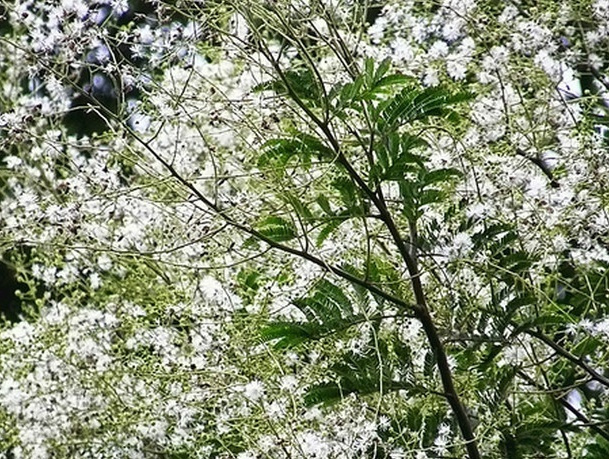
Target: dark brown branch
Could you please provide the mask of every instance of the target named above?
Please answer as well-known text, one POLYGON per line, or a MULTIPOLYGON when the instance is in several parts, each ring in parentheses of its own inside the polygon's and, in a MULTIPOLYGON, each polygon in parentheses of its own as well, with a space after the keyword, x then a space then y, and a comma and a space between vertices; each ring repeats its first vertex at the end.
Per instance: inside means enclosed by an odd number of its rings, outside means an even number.
MULTIPOLYGON (((578 420, 582 422, 581 426, 589 428, 605 439, 609 441, 609 432, 602 429, 595 423, 591 422, 589 418, 579 410, 572 405, 566 398, 564 395, 554 398, 560 402, 562 406, 574 415, 578 420)), ((518 371, 517 374, 529 384, 540 390, 553 390, 550 388, 545 388, 522 371, 518 371)))
POLYGON ((607 387, 609 387, 609 379, 602 375, 592 368, 581 359, 571 353, 543 333, 538 331, 528 329, 524 332, 538 339, 551 348, 559 355, 570 361, 583 370, 594 380, 607 387))
POLYGON ((438 369, 447 400, 455 416, 462 434, 466 442, 466 446, 470 459, 481 459, 470 419, 454 385, 452 374, 446 352, 426 303, 426 297, 421 283, 416 261, 400 233, 381 195, 376 194, 356 171, 345 156, 338 141, 332 132, 327 122, 320 119, 299 97, 290 86, 289 82, 279 64, 268 50, 260 44, 263 52, 284 84, 289 96, 305 113, 322 132, 330 144, 336 155, 337 161, 346 171, 350 177, 376 206, 380 214, 380 218, 387 228, 400 254, 406 265, 411 278, 411 283, 417 304, 413 307, 415 315, 422 325, 436 359, 438 369))
POLYGON ((211 209, 227 223, 231 226, 244 232, 250 235, 274 248, 286 253, 297 256, 313 263, 337 275, 342 278, 365 288, 369 291, 379 296, 404 309, 414 310, 415 306, 411 305, 392 295, 336 266, 331 265, 308 252, 296 249, 277 242, 248 226, 242 224, 235 221, 216 205, 208 199, 199 191, 197 187, 180 175, 172 165, 165 160, 144 140, 140 137, 132 130, 125 126, 131 136, 149 151, 169 172, 174 178, 189 190, 206 206, 211 209))
POLYGON ((447 355, 427 306, 425 297, 416 263, 411 254, 383 200, 369 188, 352 166, 342 152, 339 143, 331 131, 328 124, 315 115, 292 90, 281 68, 269 51, 261 46, 260 50, 269 60, 286 86, 289 96, 326 136, 337 156, 337 160, 345 169, 349 175, 376 206, 380 213, 379 217, 386 225, 408 269, 417 304, 411 305, 392 295, 336 266, 330 265, 312 254, 276 242, 257 231, 232 219, 225 211, 205 197, 195 186, 179 174, 172 164, 162 158, 145 140, 140 137, 113 113, 90 96, 75 85, 77 90, 86 97, 94 102, 94 106, 109 117, 115 120, 163 166, 175 179, 189 190, 207 207, 213 211, 231 226, 248 234, 276 249, 309 261, 344 279, 356 284, 404 309, 410 310, 421 323, 436 359, 446 398, 454 413, 463 436, 470 459, 481 459, 470 420, 453 383, 452 372, 448 363, 447 355))
POLYGON ((521 149, 517 147, 516 154, 528 160, 537 166, 546 176, 550 181, 550 185, 554 188, 559 188, 560 186, 549 167, 544 163, 544 161, 537 157, 532 157, 528 155, 521 149))

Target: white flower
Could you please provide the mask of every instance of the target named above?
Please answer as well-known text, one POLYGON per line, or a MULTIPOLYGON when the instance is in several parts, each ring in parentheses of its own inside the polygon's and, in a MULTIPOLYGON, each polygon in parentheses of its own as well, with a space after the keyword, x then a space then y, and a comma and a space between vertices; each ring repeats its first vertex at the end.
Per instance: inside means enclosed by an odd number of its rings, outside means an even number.
POLYGON ((223 290, 222 286, 219 281, 214 278, 210 276, 204 276, 199 283, 199 288, 204 297, 208 299, 216 299, 218 295, 222 294, 223 290))
POLYGON ((32 339, 34 339, 36 335, 36 330, 34 326, 28 322, 23 320, 16 324, 11 328, 3 332, 1 336, 6 339, 9 339, 19 344, 26 345, 30 343, 32 339))
POLYGON ((298 379, 293 375, 286 375, 281 378, 281 389, 287 391, 291 391, 295 389, 298 385, 298 379))
POLYGON ((428 58, 435 59, 439 58, 444 57, 448 54, 449 50, 447 43, 440 40, 436 40, 430 48, 428 52, 428 58))
POLYGON ((423 84, 426 86, 437 86, 440 82, 437 70, 430 67, 426 70, 424 79, 423 80, 423 84))
POLYGON ((538 197, 546 189, 547 183, 547 177, 539 175, 535 175, 528 182, 526 191, 529 196, 534 197, 538 197))
POLYGON ((324 459, 330 457, 332 450, 331 446, 326 439, 322 438, 319 434, 312 432, 305 432, 298 435, 297 439, 299 446, 307 457, 318 459, 324 459))
POLYGON ((152 119, 148 116, 144 114, 139 112, 134 112, 128 119, 128 125, 136 132, 146 132, 151 125, 152 119))
POLYGON ((97 265, 101 271, 107 271, 111 269, 113 265, 113 263, 109 256, 105 254, 101 254, 97 259, 97 265))
POLYGON ((473 244, 470 236, 466 233, 458 233, 453 239, 453 243, 451 249, 455 254, 464 254, 472 248, 473 244))
POLYGON ((286 409, 283 403, 281 403, 277 401, 273 401, 270 405, 266 406, 266 411, 267 415, 271 418, 275 418, 275 419, 283 417, 286 413, 286 409))
POLYGON ((466 209, 466 215, 468 218, 472 218, 477 220, 485 218, 490 212, 489 206, 479 202, 477 202, 471 206, 466 209))
POLYGON ((259 400, 264 394, 264 386, 262 382, 256 380, 247 384, 243 389, 243 393, 250 401, 255 402, 259 400))
POLYGON ((99 274, 97 273, 92 273, 89 277, 89 279, 90 285, 93 290, 96 290, 100 288, 101 284, 101 279, 99 274))
POLYGON ((167 421, 163 420, 157 420, 150 423, 139 425, 136 428, 141 434, 150 439, 157 442, 161 441, 166 437, 166 433, 168 426, 167 421))
POLYGON ((154 39, 154 35, 150 26, 147 24, 141 27, 136 30, 135 35, 137 38, 139 43, 141 43, 145 45, 149 45, 153 43, 154 39))
POLYGON ((442 28, 442 35, 447 41, 452 42, 456 40, 461 37, 465 29, 465 24, 463 19, 459 18, 455 18, 447 22, 446 22, 442 28))
POLYGON ((553 56, 551 56, 548 50, 542 48, 537 54, 534 60, 535 64, 542 68, 554 81, 560 81, 562 76, 561 66, 560 62, 556 60, 553 56))
POLYGON ((467 67, 464 63, 462 58, 459 56, 455 56, 447 60, 447 72, 452 79, 457 80, 462 80, 466 77, 467 67))
POLYGON ((560 156, 556 151, 552 150, 546 150, 540 154, 541 160, 545 167, 547 167, 550 171, 556 168, 559 162, 560 156))
POLYGON ((384 36, 386 28, 388 24, 388 19, 384 16, 380 16, 382 17, 377 18, 373 25, 368 28, 368 34, 373 44, 374 43, 380 43, 384 36))
POLYGON ((23 164, 23 162, 21 158, 14 156, 6 156, 4 159, 5 164, 6 162, 6 167, 9 169, 14 169, 23 164))
POLYGON ((510 4, 511 5, 506 6, 498 18, 498 22, 501 23, 506 24, 511 22, 519 15, 518 10, 515 6, 510 4))
POLYGON ((256 459, 258 458, 257 454, 254 453, 250 451, 245 451, 247 452, 242 452, 237 455, 237 459, 256 459))

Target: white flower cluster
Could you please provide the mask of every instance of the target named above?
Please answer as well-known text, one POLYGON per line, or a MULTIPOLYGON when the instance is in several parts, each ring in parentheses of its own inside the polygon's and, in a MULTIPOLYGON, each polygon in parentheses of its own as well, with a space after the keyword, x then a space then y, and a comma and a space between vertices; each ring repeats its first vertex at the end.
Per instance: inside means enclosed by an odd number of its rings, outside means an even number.
MULTIPOLYGON (((423 284, 459 387, 477 387, 463 396, 489 424, 484 449, 493 458, 502 440, 496 427, 508 414, 495 415, 485 401, 495 397, 495 387, 468 363, 485 359, 497 376, 516 368, 532 378, 541 358, 555 358, 531 336, 512 338, 516 319, 555 324, 557 313, 540 314, 543 305, 561 310, 567 335, 607 341, 606 295, 600 299, 609 263, 607 201, 609 152, 601 125, 606 119, 609 4, 604 0, 592 1, 589 27, 579 39, 571 24, 578 2, 523 12, 526 7, 471 0, 447 0, 440 2, 388 1, 372 25, 356 33, 348 22, 359 14, 351 2, 290 2, 286 15, 271 15, 268 23, 310 24, 297 40, 270 33, 267 48, 253 46, 258 31, 241 12, 225 16, 200 2, 183 2, 174 7, 151 1, 152 12, 135 11, 127 1, 16 1, 5 6, 10 34, 0 40, 0 53, 7 58, 0 67, 1 248, 29 290, 20 293, 23 320, 5 325, 0 336, 0 448, 16 458, 83 457, 265 457, 351 458, 382 451, 395 458, 452 454, 460 440, 448 421, 438 377, 420 323, 385 305, 383 298, 362 295, 353 309, 358 318, 385 314, 381 324, 363 322, 332 341, 320 339, 302 351, 277 351, 257 338, 262 321, 307 321, 293 300, 309 295, 331 266, 349 266, 411 304, 410 279, 367 197, 355 199, 368 214, 345 219, 318 244, 323 197, 328 201, 325 219, 341 220, 346 204, 333 191, 337 158, 316 158, 271 157, 268 165, 259 161, 268 139, 329 132, 344 143, 347 155, 369 129, 361 112, 352 108, 353 122, 332 118, 303 94, 300 103, 285 103, 269 86, 282 87, 276 72, 315 58, 320 93, 349 80, 351 70, 367 56, 390 60, 396 73, 412 77, 426 88, 469 86, 474 94, 468 122, 449 129, 440 121, 420 131, 429 146, 421 158, 429 169, 457 168, 464 176, 437 186, 446 199, 422 207, 417 236, 400 213, 402 196, 396 183, 383 183, 381 189, 407 243, 416 237, 423 284), (389 337, 402 343, 410 364, 385 377, 393 384, 412 374, 411 386, 385 388, 388 394, 366 398, 343 394, 336 407, 305 407, 301 398, 319 381, 333 383, 331 370, 344 352, 361 357, 389 337), (321 261, 314 263, 273 251, 244 232, 269 215, 283 215, 296 236, 285 244, 321 261), (95 134, 71 131, 67 121, 81 99, 87 100, 77 113, 101 118, 105 128, 95 134), (340 54, 322 55, 325 36, 331 46, 343 39, 340 54), (302 118, 302 106, 319 117, 317 125, 302 118), (300 41, 317 43, 310 56, 298 47, 300 41), (487 343, 500 343, 496 362, 487 343), (216 31, 228 23, 230 38, 216 31), (584 72, 595 81, 584 89, 584 72), (581 275, 563 274, 568 264, 581 275), (469 342, 482 343, 468 355, 469 342)), ((510 403, 527 399, 528 384, 515 384, 510 403)), ((596 352, 581 359, 597 359, 594 368, 607 364, 604 354, 596 352)), ((357 156, 354 170, 365 175, 367 163, 357 156)), ((274 0, 256 6, 279 12, 274 0)), ((390 364, 379 357, 378 371, 390 364)), ((287 72, 284 81, 303 75, 287 72)))

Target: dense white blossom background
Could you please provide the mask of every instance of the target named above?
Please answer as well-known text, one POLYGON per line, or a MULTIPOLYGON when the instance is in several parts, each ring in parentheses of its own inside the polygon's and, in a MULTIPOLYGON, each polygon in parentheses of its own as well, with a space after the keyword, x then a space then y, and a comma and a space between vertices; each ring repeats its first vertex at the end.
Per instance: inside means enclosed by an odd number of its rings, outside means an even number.
MULTIPOLYGON (((447 411, 428 447, 416 430, 396 435, 390 423, 401 411, 442 412, 442 401, 412 398, 399 391, 382 399, 348 396, 335 405, 306 407, 301 401, 308 387, 322 380, 342 351, 364 352, 377 330, 365 325, 329 344, 323 341, 301 350, 278 351, 255 337, 264 319, 301 319, 291 301, 308 292, 313 282, 327 275, 321 267, 255 244, 172 176, 167 165, 211 200, 222 215, 247 226, 282 206, 279 196, 289 189, 326 191, 331 164, 322 164, 290 179, 261 170, 256 159, 265 141, 302 122, 291 105, 256 87, 272 78, 271 65, 265 53, 246 47, 253 33, 243 16, 234 12, 213 24, 215 9, 203 2, 150 2, 151 8, 130 16, 135 4, 127 1, 35 0, 0 3, 0 130, 1 164, 0 250, 20 281, 21 318, 4 324, 0 336, 0 456, 8 458, 105 457, 334 458, 366 457, 417 458, 444 457, 461 439, 447 411), (85 134, 73 132, 65 121, 72 112, 107 122, 105 131, 85 134), (259 288, 254 294, 241 283, 243 272, 257 272, 259 288), (105 97, 117 101, 114 108, 94 105, 105 97), (75 110, 74 101, 85 94, 85 109, 75 110)), ((517 229, 519 249, 535 255, 528 280, 544 297, 561 298, 568 285, 548 280, 568 260, 576 270, 598 281, 585 313, 561 316, 574 343, 592 337, 601 344, 583 360, 601 373, 608 360, 602 348, 609 342, 609 322, 601 306, 609 258, 609 150, 605 133, 608 98, 609 3, 605 0, 526 3, 465 0, 424 1, 384 1, 374 22, 352 30, 353 2, 323 2, 357 61, 389 59, 395 72, 414 78, 426 87, 466 85, 474 94, 463 123, 453 130, 439 126, 427 132, 429 166, 458 168, 463 175, 444 204, 426 208, 420 222, 431 237, 422 278, 433 300, 447 306, 436 314, 449 335, 459 335, 466 311, 487 306, 493 293, 484 268, 492 264, 492 256, 475 242, 490 225, 509 224, 517 229), (583 68, 593 75, 592 91, 582 87, 583 68), (441 283, 430 274, 432 266, 446 275, 441 283), (583 2, 587 16, 585 30, 581 27, 583 2)), ((485 378, 456 357, 450 357, 476 416, 483 457, 501 457, 502 438, 494 426, 508 415, 486 410, 476 382, 485 378)), ((328 236, 313 252, 329 264, 350 261, 365 250, 369 229, 352 219, 328 236)), ((426 338, 416 320, 386 320, 382 333, 395 334, 412 349, 410 368, 400 371, 422 378, 426 370, 426 338)), ((523 334, 502 350, 494 365, 536 374, 535 363, 553 354, 523 334)), ((555 431, 554 457, 586 457, 593 436, 571 432, 570 456, 555 431)), ((322 54, 315 63, 329 87, 348 78, 335 54, 322 54)), ((607 404, 607 388, 593 381, 587 386, 598 394, 593 403, 575 389, 564 395, 583 412, 607 404)), ((285 67, 298 58, 297 53, 270 37, 268 47, 285 67)), ((285 3, 286 16, 306 17, 318 2, 297 1, 285 3)), ((473 335, 492 334, 498 325, 492 321, 473 335)), ((314 24, 323 34, 329 25, 320 17, 314 24)), ((399 192, 387 185, 386 197, 399 199, 399 192)), ((515 387, 514 400, 527 396, 515 387)), ((501 298, 504 309, 515 296, 501 298)), ((368 313, 379 307, 371 298, 368 313)))

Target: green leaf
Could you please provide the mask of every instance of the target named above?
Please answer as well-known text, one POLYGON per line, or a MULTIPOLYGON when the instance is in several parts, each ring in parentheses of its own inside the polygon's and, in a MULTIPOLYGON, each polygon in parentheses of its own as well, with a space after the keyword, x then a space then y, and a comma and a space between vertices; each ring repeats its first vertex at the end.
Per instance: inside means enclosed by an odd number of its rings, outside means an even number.
POLYGON ((274 216, 270 216, 263 219, 258 223, 257 228, 258 232, 264 236, 276 242, 283 242, 288 241, 296 237, 296 232, 291 222, 281 217, 274 216))
POLYGON ((317 385, 308 390, 304 397, 304 402, 306 406, 313 406, 319 404, 331 405, 332 404, 338 402, 344 398, 344 395, 349 394, 343 388, 336 383, 327 383, 323 384, 317 385))
POLYGON ((353 316, 354 312, 352 308, 351 301, 345 294, 340 287, 322 278, 316 285, 316 292, 314 296, 315 300, 332 303, 333 307, 340 311, 340 317, 349 317, 353 316))
POLYGON ((586 459, 606 459, 609 451, 609 441, 608 441, 599 435, 591 435, 586 445, 586 459))
POLYGON ((319 339, 334 332, 345 330, 361 321, 361 317, 354 314, 350 298, 344 293, 340 287, 322 278, 313 289, 312 295, 294 300, 293 304, 303 313, 307 321, 277 321, 269 323, 260 330, 260 336, 263 341, 275 341, 275 348, 288 348, 297 346, 305 342, 319 339))
POLYGON ((450 107, 454 105, 471 99, 473 95, 469 93, 455 93, 443 88, 428 88, 422 89, 410 87, 406 88, 393 98, 390 103, 386 106, 381 114, 381 118, 390 126, 399 125, 412 122, 416 120, 423 120, 432 116, 445 116, 453 113, 450 107))
POLYGON ((572 353, 576 355, 581 358, 589 356, 594 356, 596 351, 603 346, 602 342, 597 338, 593 336, 587 336, 579 341, 572 349, 572 353))
POLYGON ((263 282, 264 277, 258 270, 250 268, 242 268, 238 273, 236 277, 237 284, 240 289, 240 295, 246 304, 251 304, 256 296, 263 282))
POLYGON ((499 263, 502 267, 511 272, 520 274, 528 272, 530 268, 535 261, 535 258, 530 254, 526 252, 522 251, 518 251, 505 256, 504 256, 499 259, 499 263))
POLYGON ((333 158, 332 150, 317 138, 308 134, 302 133, 297 133, 293 138, 282 138, 272 139, 263 144, 261 150, 262 152, 257 164, 259 168, 270 167, 276 167, 280 168, 286 165, 291 158, 295 156, 299 158, 305 163, 310 163, 312 156, 317 156, 321 158, 333 158))
POLYGON ((389 58, 385 58, 378 66, 373 76, 374 86, 378 86, 380 80, 384 78, 391 65, 391 59, 389 58))
POLYGON ((419 156, 408 153, 404 153, 388 168, 383 176, 384 180, 393 181, 403 180, 407 173, 417 173, 420 169, 417 163, 419 159, 419 156))
POLYGON ((380 166, 380 171, 387 170, 390 166, 390 154, 388 150, 385 145, 380 145, 375 149, 376 155, 377 163, 376 165, 380 166))
MULTIPOLYGON (((340 118, 346 118, 346 113, 340 109, 350 108, 359 111, 362 109, 360 102, 364 101, 377 100, 384 94, 391 92, 394 87, 413 82, 413 79, 399 74, 386 75, 391 63, 389 59, 383 60, 375 70, 374 59, 367 58, 364 63, 364 68, 363 73, 357 76, 352 83, 335 85, 330 91, 330 99, 338 99, 337 111, 333 114, 340 118)), ((369 106, 372 110, 374 120, 377 116, 375 107, 369 106)))
POLYGON ((431 204, 435 204, 443 202, 446 198, 446 194, 443 190, 430 189, 426 189, 428 190, 423 190, 420 194, 418 202, 418 206, 419 208, 423 206, 431 204))
POLYGON ((424 373, 426 377, 431 378, 433 377, 437 364, 436 356, 433 351, 429 350, 425 353, 424 362, 424 373))
MULTIPOLYGON (((351 352, 347 353, 344 357, 330 368, 337 377, 337 382, 327 382, 311 387, 305 397, 305 404, 310 405, 322 403, 329 404, 339 401, 347 395, 353 393, 364 395, 380 392, 382 387, 383 392, 405 389, 412 389, 412 384, 407 380, 395 380, 394 355, 390 353, 388 343, 384 340, 378 340, 378 346, 371 345, 368 351, 362 354, 351 352), (379 366, 379 354, 383 364, 379 366)), ((397 365, 403 365, 409 362, 401 360, 397 365)))
POLYGON ((294 193, 288 192, 284 192, 283 199, 292 205, 297 214, 302 220, 306 222, 314 219, 313 215, 305 203, 303 203, 294 193))
POLYGON ((253 89, 254 93, 268 90, 273 91, 280 95, 298 99, 309 102, 311 106, 320 106, 323 101, 323 92, 314 72, 308 69, 303 69, 299 70, 291 70, 284 72, 285 82, 281 77, 274 80, 256 85, 253 89))
POLYGON ((366 86, 366 87, 371 88, 375 80, 374 78, 375 74, 374 65, 374 59, 369 57, 365 59, 364 68, 364 75, 366 86))
POLYGON ((349 178, 345 177, 339 177, 332 182, 332 186, 339 192, 342 200, 348 209, 352 209, 358 206, 358 190, 354 184, 349 178))
POLYGON ((548 313, 539 315, 538 317, 534 317, 529 319, 525 321, 514 329, 511 336, 515 336, 520 333, 524 331, 532 328, 537 326, 554 325, 564 325, 566 320, 564 315, 554 312, 548 312, 548 313))
MULTIPOLYGON (((367 304, 368 294, 368 290, 360 284, 351 281, 351 285, 355 291, 360 304, 367 304)), ((354 266, 348 263, 346 263, 341 266, 343 270, 349 273, 355 277, 362 279, 366 276, 358 269, 354 266)))
POLYGON ((327 146, 318 138, 309 134, 303 133, 297 133, 296 139, 309 149, 308 150, 324 158, 331 159, 334 157, 334 153, 332 149, 327 146))
POLYGON ((241 269, 237 275, 237 282, 242 288, 256 292, 260 287, 259 279, 263 276, 257 271, 252 269, 241 269))
POLYGON ((461 171, 457 169, 453 168, 445 168, 441 169, 434 170, 425 174, 423 178, 423 182, 424 186, 427 186, 438 183, 444 183, 452 180, 455 178, 461 178, 463 175, 461 171))
POLYGON ((337 217, 330 219, 328 223, 320 230, 316 239, 316 243, 317 247, 322 247, 323 243, 342 223, 348 219, 348 217, 337 217))
POLYGON ((257 166, 261 168, 272 167, 278 167, 280 168, 286 165, 292 156, 299 156, 307 161, 310 159, 310 152, 303 149, 303 145, 299 142, 292 139, 273 139, 266 142, 262 147, 262 151, 257 163, 257 166))
POLYGON ((346 325, 342 320, 353 317, 353 311, 351 302, 339 287, 322 278, 315 286, 313 295, 305 298, 294 300, 294 304, 299 308, 310 322, 317 322, 318 324, 327 325, 331 328, 346 325))
POLYGON ((516 311, 522 307, 534 304, 538 300, 534 296, 528 293, 524 293, 516 296, 516 297, 508 302, 506 306, 506 311, 510 312, 516 311))
POLYGON ((362 88, 364 84, 364 80, 362 76, 358 76, 352 83, 348 83, 343 86, 342 87, 339 92, 339 96, 340 106, 343 108, 351 107, 354 101, 358 100, 362 88))
POLYGON ((389 155, 392 160, 398 157, 400 150, 400 135, 396 132, 390 132, 385 136, 385 140, 387 148, 389 155))
MULTIPOLYGON (((401 154, 409 154, 412 149, 422 147, 428 148, 429 146, 428 142, 422 138, 408 133, 403 133, 400 137, 400 148, 401 154)), ((423 157, 411 154, 417 164, 422 168, 424 167, 425 160, 423 157)))
MULTIPOLYGON (((400 291, 400 286, 402 282, 401 275, 394 265, 388 260, 378 256, 372 255, 369 260, 367 273, 369 281, 375 284, 382 285, 396 296, 400 297, 403 294, 400 291)), ((381 306, 385 300, 377 295, 373 294, 373 297, 381 306)))
POLYGON ((316 199, 316 201, 322 210, 329 216, 334 216, 335 212, 331 209, 331 206, 326 196, 322 195, 319 195, 316 199))
POLYGON ((319 325, 323 324, 323 314, 320 314, 316 307, 316 304, 309 299, 311 298, 299 298, 292 301, 292 304, 298 308, 304 315, 308 322, 312 324, 319 325))
POLYGON ((427 142, 419 137, 405 133, 398 135, 395 133, 389 133, 386 138, 384 144, 377 148, 377 155, 380 163, 384 169, 382 176, 382 180, 400 180, 404 178, 407 173, 415 173, 419 175, 421 171, 425 171, 425 159, 422 157, 411 152, 411 150, 415 148, 428 146, 427 142), (382 156, 388 156, 388 159, 383 158, 382 156))
POLYGON ((417 206, 418 202, 419 194, 418 184, 410 182, 411 181, 402 180, 398 182, 400 193, 402 200, 403 207, 402 211, 409 220, 413 220, 417 218, 417 206))
POLYGON ((316 328, 314 324, 303 322, 273 322, 268 324, 260 330, 260 335, 263 341, 269 341, 276 340, 274 347, 280 349, 295 347, 309 340, 313 339, 316 335, 316 328))
POLYGON ((376 81, 372 92, 381 92, 382 90, 390 88, 394 86, 401 86, 407 84, 412 84, 413 80, 412 78, 401 74, 393 74, 384 77, 376 81))
POLYGON ((504 223, 499 223, 497 224, 493 224, 489 226, 482 232, 476 233, 471 237, 474 244, 474 249, 480 249, 485 246, 493 252, 495 252, 498 247, 503 248, 518 238, 516 234, 515 234, 513 225, 504 223))

